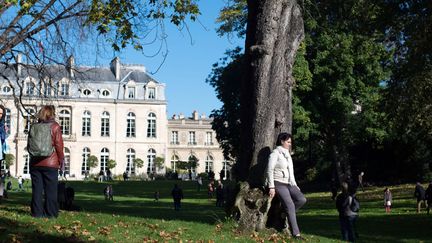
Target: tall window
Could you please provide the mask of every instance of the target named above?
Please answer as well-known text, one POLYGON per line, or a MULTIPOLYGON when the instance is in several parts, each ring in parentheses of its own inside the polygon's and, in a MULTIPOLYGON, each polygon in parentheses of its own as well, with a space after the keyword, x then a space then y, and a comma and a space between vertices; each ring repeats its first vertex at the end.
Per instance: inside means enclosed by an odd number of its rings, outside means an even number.
POLYGON ((127 161, 126 170, 128 174, 135 174, 135 166, 134 161, 136 154, 134 149, 129 148, 127 151, 126 156, 127 161))
POLYGON ((69 83, 65 82, 61 82, 60 91, 60 95, 63 96, 68 96, 69 94, 69 83))
POLYGON ((150 113, 148 116, 148 121, 147 119, 148 124, 147 131, 147 137, 150 138, 156 138, 156 115, 154 113, 150 113))
POLYGON ((189 131, 189 137, 188 144, 191 145, 196 145, 196 136, 195 131, 189 131))
POLYGON ((87 111, 84 111, 82 119, 82 136, 91 136, 91 112, 86 110, 87 111))
POLYGON ((223 161, 223 167, 224 175, 222 179, 226 180, 227 178, 228 180, 229 170, 230 170, 228 161, 223 161))
POLYGON ((126 133, 126 137, 133 137, 137 136, 135 134, 136 129, 135 114, 133 112, 129 112, 127 115, 127 124, 126 133))
POLYGON ((127 98, 131 99, 135 98, 135 87, 131 87, 129 85, 127 88, 127 98))
POLYGON ((101 151, 100 160, 100 170, 102 171, 106 171, 107 169, 107 163, 109 159, 109 150, 107 148, 103 148, 101 151))
POLYGON ((5 111, 6 112, 5 117, 5 126, 6 132, 9 136, 11 133, 11 113, 10 109, 6 108, 5 111))
POLYGON ((59 116, 59 120, 61 128, 62 134, 65 135, 70 135, 70 131, 71 125, 70 120, 71 122, 71 116, 69 111, 67 110, 61 110, 59 116))
POLYGON ((27 82, 26 83, 26 95, 34 95, 35 93, 35 84, 33 82, 29 81, 27 82))
POLYGON ((69 149, 65 147, 64 150, 64 162, 65 166, 64 175, 70 175, 70 151, 69 149))
POLYGON ((179 144, 178 133, 178 131, 172 131, 171 134, 171 144, 179 144))
POLYGON ((147 161, 147 174, 150 174, 155 172, 156 170, 154 161, 156 157, 156 151, 154 149, 150 149, 148 150, 147 161))
POLYGON ((205 172, 207 173, 211 171, 213 171, 213 157, 209 155, 207 155, 205 163, 205 172))
POLYGON ((30 174, 29 173, 29 154, 24 154, 23 158, 24 160, 23 174, 26 175, 30 174))
POLYGON ((106 136, 106 137, 110 136, 109 129, 110 131, 110 114, 108 112, 104 111, 102 114, 101 121, 101 136, 106 136))
POLYGON ((150 87, 149 89, 148 87, 148 99, 155 99, 156 97, 156 91, 154 87, 150 87))
POLYGON ((206 140, 205 144, 208 145, 213 145, 213 133, 211 132, 206 132, 206 140))
POLYGON ((83 149, 82 158, 82 162, 81 175, 85 175, 90 169, 89 164, 88 166, 88 161, 90 154, 90 149, 86 147, 83 149))
POLYGON ((33 108, 28 108, 24 118, 24 132, 27 133, 30 129, 30 127, 34 119, 35 111, 33 108))
POLYGON ((51 85, 49 81, 44 81, 43 84, 43 93, 45 97, 50 97, 51 95, 52 89, 51 85))
POLYGON ((171 169, 174 171, 176 171, 177 162, 180 161, 179 157, 177 155, 173 154, 171 158, 171 169))

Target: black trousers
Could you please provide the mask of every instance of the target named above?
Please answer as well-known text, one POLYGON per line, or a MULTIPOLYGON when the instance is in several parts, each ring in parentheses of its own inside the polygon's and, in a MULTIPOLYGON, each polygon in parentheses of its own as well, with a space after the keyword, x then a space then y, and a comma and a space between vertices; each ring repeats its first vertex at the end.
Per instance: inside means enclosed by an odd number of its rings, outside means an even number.
POLYGON ((31 167, 30 172, 32 183, 32 194, 31 209, 31 213, 33 217, 58 217, 59 208, 57 200, 58 174, 58 170, 54 168, 42 167, 31 167))

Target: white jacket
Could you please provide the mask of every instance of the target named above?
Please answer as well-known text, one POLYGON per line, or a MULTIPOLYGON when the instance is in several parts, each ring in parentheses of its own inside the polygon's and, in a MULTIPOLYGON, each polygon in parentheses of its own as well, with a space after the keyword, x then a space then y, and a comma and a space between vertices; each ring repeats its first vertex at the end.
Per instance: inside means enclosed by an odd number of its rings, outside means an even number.
POLYGON ((297 186, 294 175, 294 171, 292 159, 289 151, 281 146, 279 146, 273 150, 269 157, 269 160, 267 168, 267 175, 268 185, 270 188, 274 188, 274 181, 276 181, 294 186, 297 186))

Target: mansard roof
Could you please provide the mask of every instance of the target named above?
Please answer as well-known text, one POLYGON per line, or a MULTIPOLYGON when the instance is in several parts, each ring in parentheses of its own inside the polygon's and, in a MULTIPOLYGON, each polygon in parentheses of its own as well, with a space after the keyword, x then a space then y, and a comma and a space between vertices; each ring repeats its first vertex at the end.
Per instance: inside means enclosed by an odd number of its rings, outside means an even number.
MULTIPOLYGON (((89 82, 93 83, 104 82, 116 82, 133 80, 138 83, 147 83, 151 81, 159 83, 144 71, 144 67, 122 65, 120 68, 120 79, 117 81, 115 75, 109 67, 96 67, 78 66, 73 68, 74 77, 72 78, 83 82, 89 82)), ((29 76, 37 78, 39 77, 43 78, 48 77, 55 80, 59 80, 66 77, 71 79, 68 67, 61 65, 53 65, 45 66, 42 68, 37 66, 31 65, 20 64, 22 69, 19 78, 24 78, 29 76)), ((12 78, 16 78, 17 72, 17 64, 9 64, 11 65, 0 64, 0 75, 12 78)))

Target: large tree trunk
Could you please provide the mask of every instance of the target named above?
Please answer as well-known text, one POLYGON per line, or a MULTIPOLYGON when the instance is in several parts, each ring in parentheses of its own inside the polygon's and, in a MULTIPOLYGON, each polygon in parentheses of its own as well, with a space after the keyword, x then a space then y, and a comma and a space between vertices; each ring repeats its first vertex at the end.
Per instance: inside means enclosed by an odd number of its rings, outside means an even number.
MULTIPOLYGON (((304 36, 303 20, 300 7, 296 0, 248 0, 248 17, 245 50, 245 73, 242 81, 241 100, 241 133, 240 156, 236 174, 239 181, 248 181, 252 189, 263 185, 263 177, 269 154, 274 146, 277 135, 282 131, 291 132, 292 122, 292 88, 294 81, 292 75, 292 69, 296 52, 304 36)), ((252 228, 258 229, 262 226, 259 221, 247 220, 251 224, 257 226, 252 228)), ((239 200, 248 200, 245 196, 249 193, 238 193, 239 200)), ((264 216, 259 218, 267 217, 267 210, 264 216)))

